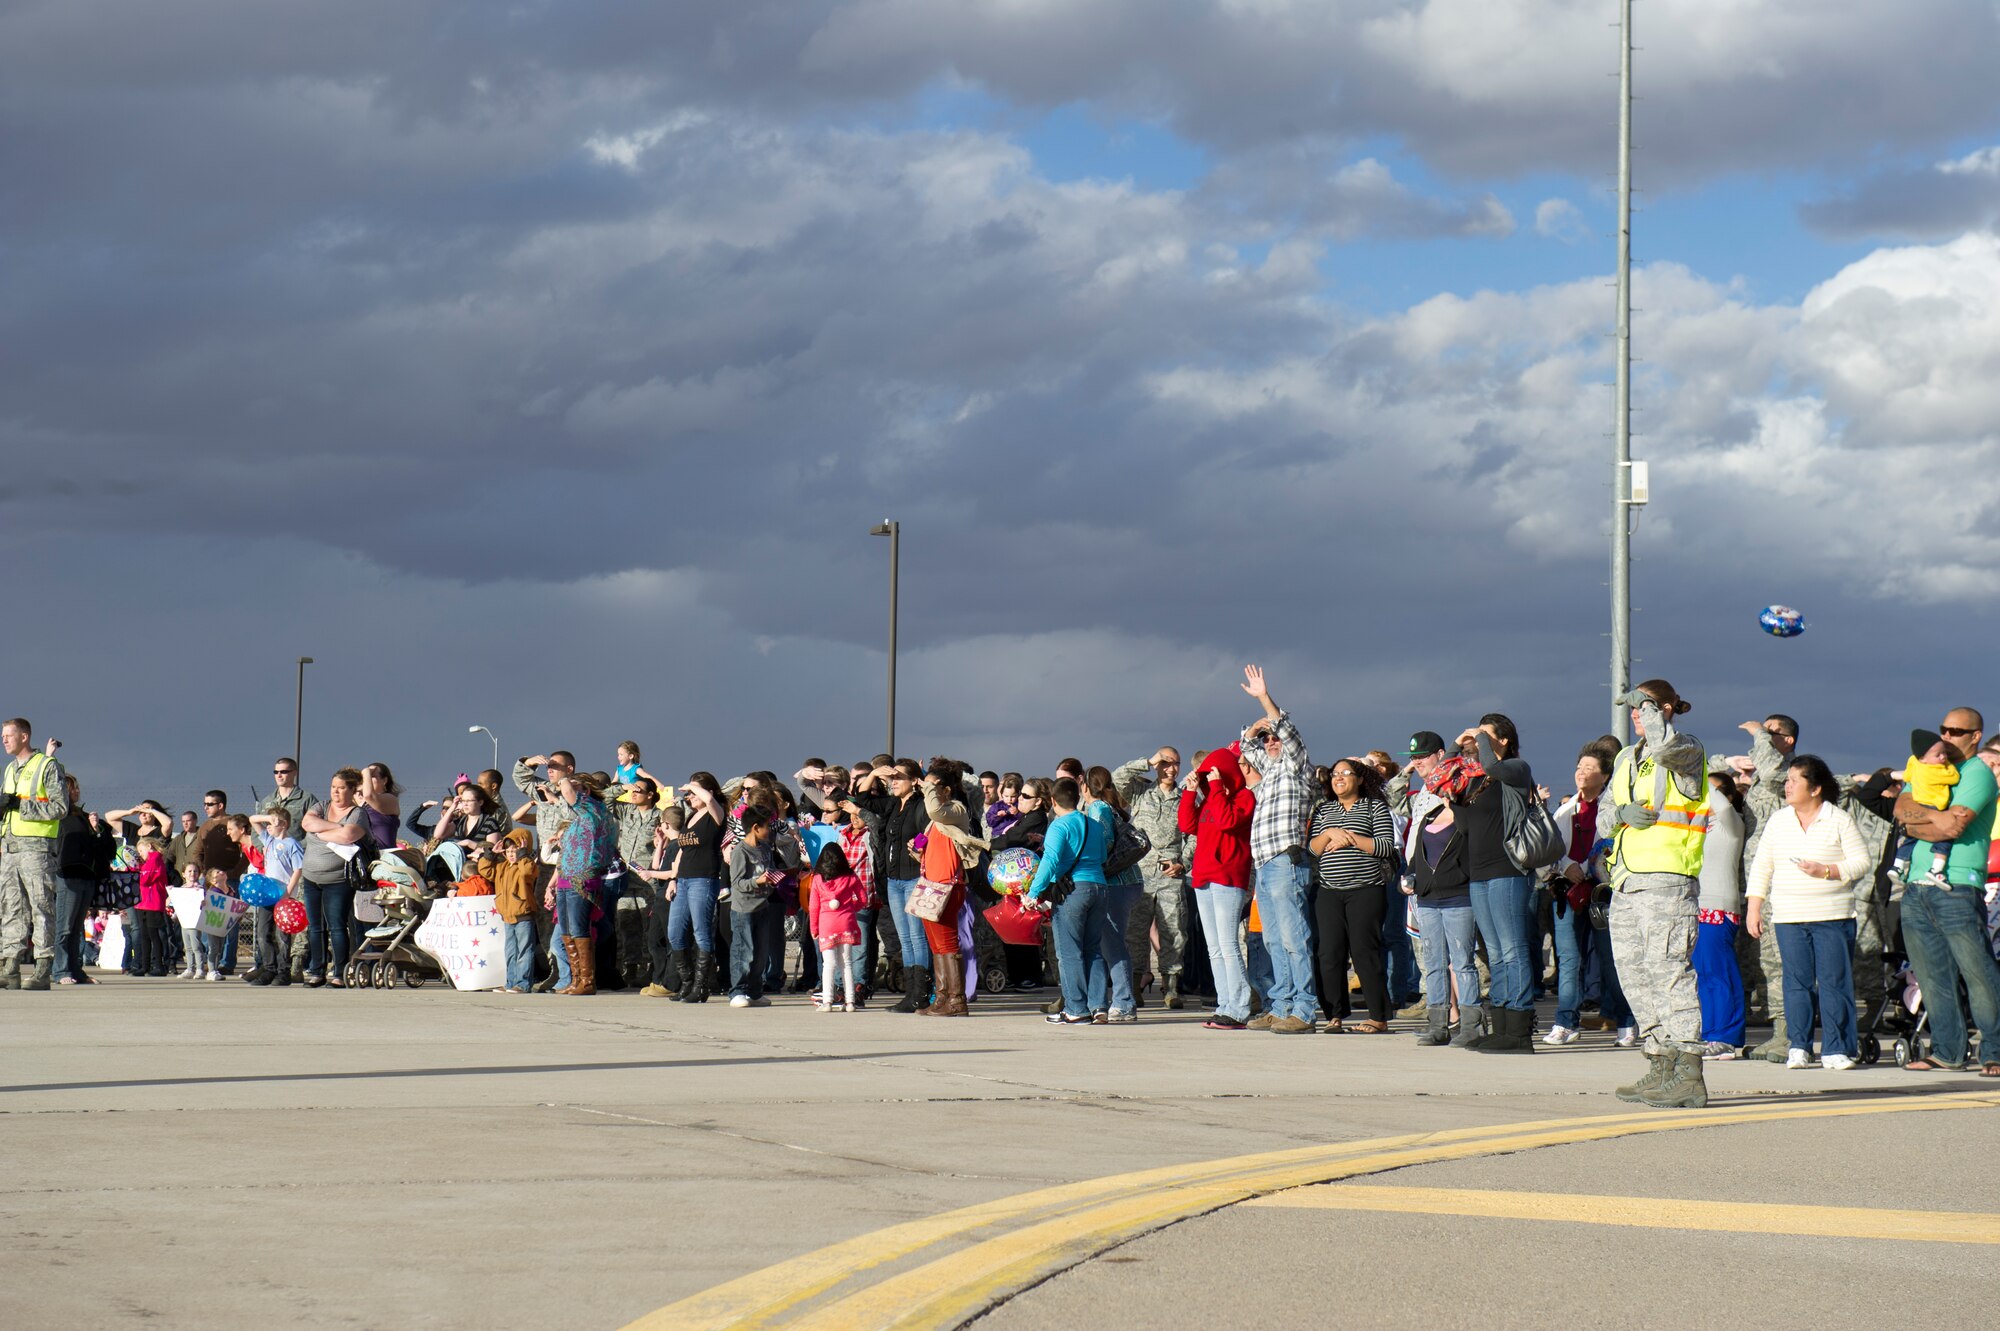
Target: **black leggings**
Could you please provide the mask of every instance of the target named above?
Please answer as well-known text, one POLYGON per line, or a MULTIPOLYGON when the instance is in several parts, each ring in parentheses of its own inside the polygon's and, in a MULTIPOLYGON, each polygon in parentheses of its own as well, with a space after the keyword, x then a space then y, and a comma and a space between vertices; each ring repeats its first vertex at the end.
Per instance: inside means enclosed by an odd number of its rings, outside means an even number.
POLYGON ((1322 994, 1334 1018, 1344 1019, 1351 1011, 1347 973, 1350 962, 1362 985, 1363 999, 1373 1020, 1387 1022, 1389 1015, 1381 939, 1386 903, 1386 885, 1377 884, 1365 887, 1338 890, 1322 887, 1316 894, 1315 910, 1318 932, 1318 956, 1322 994))

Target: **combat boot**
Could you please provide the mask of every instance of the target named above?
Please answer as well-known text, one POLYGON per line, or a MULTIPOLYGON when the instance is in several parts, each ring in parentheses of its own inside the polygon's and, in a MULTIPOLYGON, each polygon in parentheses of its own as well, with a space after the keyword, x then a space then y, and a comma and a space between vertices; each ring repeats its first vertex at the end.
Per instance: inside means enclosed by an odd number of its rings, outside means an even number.
POLYGON ((1180 975, 1170 974, 1163 979, 1163 1006, 1170 1010, 1181 1010, 1184 1005, 1180 989, 1180 975))
POLYGON ((27 990, 38 991, 50 990, 53 965, 53 957, 42 957, 35 962, 32 978, 28 979, 22 987, 27 990))
POLYGON ((1655 1108, 1704 1108, 1708 1102, 1701 1053, 1682 1049, 1673 1051, 1663 1059, 1668 1070, 1665 1080, 1654 1091, 1644 1096, 1644 1103, 1655 1108))
POLYGON ((1617 1099, 1630 1103, 1649 1103, 1651 1097, 1666 1081, 1673 1066, 1673 1057, 1671 1053, 1648 1054, 1649 1066, 1645 1074, 1635 1083, 1617 1088, 1615 1094, 1617 1099))
POLYGON ((10 990, 18 990, 22 988, 19 956, 9 957, 0 970, 0 986, 10 990))

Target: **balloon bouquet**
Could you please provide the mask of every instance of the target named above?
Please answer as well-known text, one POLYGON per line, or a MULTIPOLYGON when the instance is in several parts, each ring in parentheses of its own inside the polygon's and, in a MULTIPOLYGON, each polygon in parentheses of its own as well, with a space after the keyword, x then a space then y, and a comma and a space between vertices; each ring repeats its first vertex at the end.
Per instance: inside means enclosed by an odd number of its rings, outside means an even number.
POLYGON ((1034 877, 1041 857, 1032 850, 1016 846, 993 855, 988 874, 990 885, 1003 897, 1002 901, 981 913, 1004 943, 1022 946, 1040 946, 1045 916, 1040 912, 1026 906, 1021 896, 1034 877))

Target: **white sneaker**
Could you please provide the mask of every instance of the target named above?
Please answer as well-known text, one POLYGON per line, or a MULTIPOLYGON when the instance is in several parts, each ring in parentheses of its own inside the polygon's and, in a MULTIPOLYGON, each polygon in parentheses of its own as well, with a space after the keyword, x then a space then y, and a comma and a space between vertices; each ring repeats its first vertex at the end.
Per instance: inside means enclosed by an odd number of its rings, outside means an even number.
POLYGON ((211 969, 207 972, 206 979, 211 982, 222 982, 225 978, 218 969, 211 969))
POLYGON ((1623 1026, 1618 1029, 1615 1042, 1618 1047, 1629 1048, 1636 1046, 1639 1040, 1638 1030, 1636 1026, 1623 1026))
POLYGON ((746 995, 739 994, 731 997, 729 1001, 730 1008, 747 1008, 751 1006, 751 999, 746 995))
POLYGON ((190 962, 179 975, 179 979, 189 980, 198 978, 197 969, 194 963, 190 962))
POLYGON ((1560 1025, 1553 1025, 1543 1038, 1542 1043, 1551 1046, 1562 1045, 1573 1042, 1579 1038, 1579 1032, 1575 1029, 1560 1025))
POLYGON ((1808 1068, 1811 1064, 1811 1057, 1808 1051, 1798 1048, 1791 1048, 1788 1054, 1785 1066, 1789 1070, 1808 1068))
POLYGON ((1853 1069, 1856 1065, 1856 1060, 1849 1056, 1841 1054, 1822 1054, 1821 1065, 1825 1070, 1834 1071, 1845 1071, 1853 1069))

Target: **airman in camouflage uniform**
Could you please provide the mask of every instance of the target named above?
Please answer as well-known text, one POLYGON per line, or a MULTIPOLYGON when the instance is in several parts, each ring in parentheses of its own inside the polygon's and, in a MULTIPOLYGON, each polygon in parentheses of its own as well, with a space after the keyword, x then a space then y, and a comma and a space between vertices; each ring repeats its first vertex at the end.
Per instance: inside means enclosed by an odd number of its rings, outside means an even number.
MULTIPOLYGON (((1151 849, 1142 861, 1144 891, 1129 915, 1126 941, 1135 969, 1157 975, 1161 982, 1165 1006, 1176 1009, 1183 1006, 1179 988, 1187 937, 1187 874, 1193 839, 1182 834, 1178 823, 1180 755, 1172 746, 1164 746, 1151 756, 1126 763, 1113 772, 1114 786, 1126 802, 1131 821, 1150 841, 1151 849), (1149 965, 1155 955, 1150 939, 1156 925, 1158 936, 1157 963, 1149 965)), ((1135 977, 1134 994, 1142 992, 1144 976, 1135 977)))
POLYGON ((46 990, 50 987, 57 938, 54 921, 59 875, 55 826, 70 810, 67 775, 53 757, 55 742, 51 740, 46 753, 34 750, 29 722, 16 717, 0 725, 0 742, 10 760, 4 775, 4 795, 0 795, 0 817, 4 817, 4 836, 0 836, 0 983, 11 989, 24 988, 20 973, 22 946, 32 937, 36 967, 27 989, 46 990))

